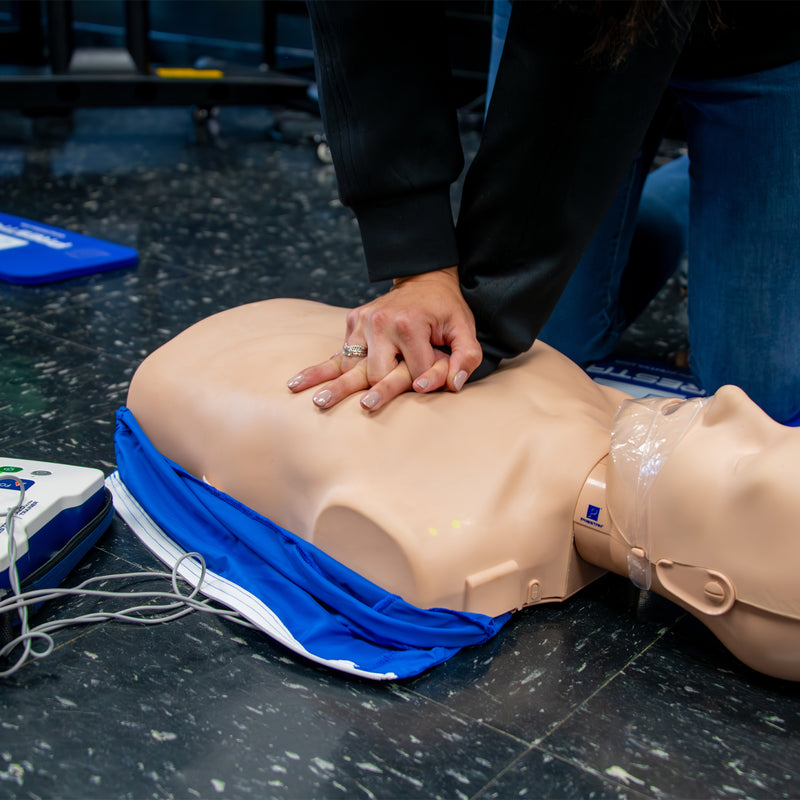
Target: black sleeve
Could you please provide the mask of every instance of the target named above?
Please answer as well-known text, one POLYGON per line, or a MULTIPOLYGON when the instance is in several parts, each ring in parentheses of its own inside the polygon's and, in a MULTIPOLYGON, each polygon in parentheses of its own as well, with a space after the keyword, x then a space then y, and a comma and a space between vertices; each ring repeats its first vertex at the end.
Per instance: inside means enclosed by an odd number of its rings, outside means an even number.
POLYGON ((474 314, 485 360, 473 378, 488 374, 500 360, 526 350, 537 337, 614 198, 617 189, 637 153, 667 85, 696 10, 695 4, 674 4, 670 14, 662 14, 658 25, 639 42, 618 69, 589 61, 583 54, 596 37, 594 18, 584 10, 592 4, 514 2, 507 37, 481 145, 466 179, 458 223, 459 267, 463 292, 474 314))
POLYGON ((334 162, 342 201, 356 212, 371 280, 377 280, 412 275, 458 264, 458 254, 449 188, 464 167, 456 114, 451 98, 451 80, 443 2, 307 1, 312 28, 323 119, 334 162))

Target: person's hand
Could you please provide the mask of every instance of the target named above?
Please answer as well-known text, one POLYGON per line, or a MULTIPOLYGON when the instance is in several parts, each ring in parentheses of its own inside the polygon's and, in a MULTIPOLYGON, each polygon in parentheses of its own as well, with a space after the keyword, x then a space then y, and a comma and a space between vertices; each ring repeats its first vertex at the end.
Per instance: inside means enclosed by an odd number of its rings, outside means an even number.
POLYGON ((481 361, 482 352, 475 335, 474 319, 461 293, 456 267, 396 280, 389 293, 348 313, 344 347, 328 360, 305 369, 289 380, 287 384, 292 391, 298 392, 326 383, 313 396, 314 403, 321 408, 331 407, 353 393, 369 389, 360 402, 367 410, 376 410, 404 391, 431 392, 444 387, 458 392, 481 361), (449 348, 449 355, 438 348, 449 348))

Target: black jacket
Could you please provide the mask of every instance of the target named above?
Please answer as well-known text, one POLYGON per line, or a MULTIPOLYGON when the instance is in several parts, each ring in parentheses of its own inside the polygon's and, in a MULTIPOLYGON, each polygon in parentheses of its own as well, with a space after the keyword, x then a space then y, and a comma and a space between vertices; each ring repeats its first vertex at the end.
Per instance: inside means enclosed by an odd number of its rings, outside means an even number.
POLYGON ((597 37, 596 20, 581 4, 517 0, 513 7, 502 60, 479 149, 466 178, 457 227, 451 214, 450 187, 464 167, 456 116, 450 96, 450 72, 443 2, 309 2, 323 115, 343 200, 358 218, 371 280, 411 275, 458 264, 463 293, 474 314, 485 361, 473 378, 488 373, 500 360, 528 349, 544 324, 611 203, 652 122, 673 72, 703 77, 758 71, 800 58, 800 2, 720 3, 722 26, 714 16, 714 2, 675 2, 651 32, 642 37, 619 68, 587 59, 584 53, 597 37))

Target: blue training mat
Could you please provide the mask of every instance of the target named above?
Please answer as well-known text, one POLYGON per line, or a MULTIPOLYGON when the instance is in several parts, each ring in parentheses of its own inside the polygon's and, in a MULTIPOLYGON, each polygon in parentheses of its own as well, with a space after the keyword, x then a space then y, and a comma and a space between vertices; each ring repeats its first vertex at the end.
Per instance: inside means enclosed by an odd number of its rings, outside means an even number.
POLYGON ((94 238, 0 212, 0 280, 16 284, 31 285, 57 281, 86 274, 137 265, 138 261, 137 251, 129 247, 113 244, 94 238))
MULTIPOLYGON (((284 529, 224 493, 195 478, 156 450, 127 408, 118 411, 115 441, 118 470, 110 479, 112 487, 122 481, 125 494, 129 494, 157 527, 160 535, 184 552, 201 552, 212 575, 246 591, 248 597, 277 618, 291 636, 280 638, 248 613, 248 605, 233 606, 259 627, 296 651, 332 667, 378 679, 410 677, 448 659, 465 646, 483 643, 497 633, 512 614, 494 617, 452 610, 418 608, 372 583, 296 535, 284 529)), ((115 496, 115 507, 138 536, 137 513, 115 496)), ((154 549, 161 560, 175 561, 174 556, 165 557, 154 549)))
MULTIPOLYGON (((608 358, 590 364, 586 369, 587 374, 598 383, 622 390, 637 398, 652 397, 675 397, 687 399, 706 396, 707 392, 701 386, 699 381, 688 369, 649 360, 635 360, 624 358, 608 358)), ((800 412, 791 419, 782 423, 788 426, 800 428, 800 412)))

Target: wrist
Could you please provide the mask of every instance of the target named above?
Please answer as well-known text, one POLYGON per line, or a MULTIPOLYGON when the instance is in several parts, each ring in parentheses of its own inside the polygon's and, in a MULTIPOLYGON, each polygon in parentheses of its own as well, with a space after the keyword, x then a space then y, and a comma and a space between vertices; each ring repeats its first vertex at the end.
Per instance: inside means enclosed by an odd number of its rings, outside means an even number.
POLYGON ((405 283, 433 278, 434 280, 441 277, 458 282, 458 266, 452 266, 412 275, 399 277, 392 279, 393 289, 405 283))

